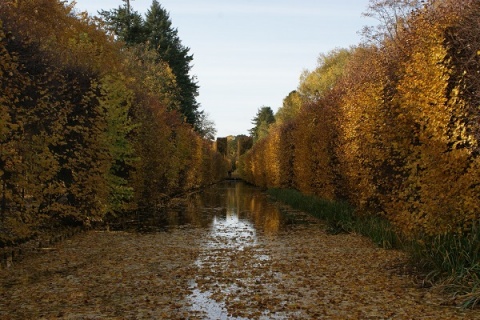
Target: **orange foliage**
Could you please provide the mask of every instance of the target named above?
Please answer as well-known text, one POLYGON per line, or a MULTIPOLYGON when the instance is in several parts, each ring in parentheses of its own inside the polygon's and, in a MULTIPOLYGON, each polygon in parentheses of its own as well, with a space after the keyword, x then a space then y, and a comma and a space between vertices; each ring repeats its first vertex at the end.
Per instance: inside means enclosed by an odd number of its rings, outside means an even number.
POLYGON ((242 157, 242 173, 248 181, 267 187, 294 187, 300 191, 331 199, 335 197, 346 198, 357 207, 358 214, 384 214, 406 235, 424 234, 431 235, 467 231, 480 218, 480 168, 479 151, 480 113, 478 109, 480 60, 478 48, 480 36, 471 30, 471 26, 480 26, 479 2, 465 0, 460 4, 455 1, 447 1, 441 4, 428 4, 412 13, 404 29, 399 29, 395 39, 386 38, 380 46, 361 46, 355 49, 345 68, 343 75, 332 92, 321 97, 311 105, 304 105, 299 115, 291 122, 280 125, 242 157))
POLYGON ((0 3, 0 246, 24 240, 33 235, 39 226, 62 222, 87 223, 102 220, 107 213, 120 214, 133 208, 153 210, 167 197, 216 181, 226 176, 226 162, 175 112, 168 111, 180 103, 175 79, 168 64, 155 62, 157 57, 142 48, 126 50, 101 30, 99 25, 84 14, 76 15, 72 6, 56 0, 26 0, 0 3))
POLYGON ((356 50, 351 61, 347 67, 346 75, 341 84, 345 87, 341 98, 338 124, 340 133, 337 150, 339 162, 339 168, 346 182, 347 199, 362 211, 378 211, 384 178, 390 181, 391 175, 384 177, 378 173, 388 168, 392 159, 388 157, 392 138, 389 133, 393 121, 388 121, 390 111, 392 107, 385 89, 388 85, 381 57, 381 52, 375 48, 360 48, 356 50))
POLYGON ((335 180, 333 169, 333 161, 334 153, 332 144, 334 140, 335 131, 333 125, 332 109, 335 103, 329 96, 314 105, 306 106, 300 113, 300 115, 296 122, 296 129, 293 133, 293 140, 296 141, 294 152, 294 184, 297 189, 307 194, 313 194, 328 199, 333 199, 335 195, 335 188, 333 184, 335 180), (331 104, 323 103, 328 100, 331 104))
POLYGON ((445 32, 458 22, 458 13, 447 7, 427 14, 416 16, 414 20, 415 28, 410 35, 408 49, 410 50, 402 79, 397 84, 397 96, 402 118, 411 119, 415 134, 415 142, 410 145, 403 169, 406 176, 399 189, 393 196, 395 200, 385 205, 388 216, 409 233, 423 233, 432 234, 462 231, 469 228, 479 217, 478 159, 474 153, 478 143, 477 139, 470 133, 475 130, 469 122, 469 118, 476 115, 471 113, 472 109, 460 94, 461 87, 457 79, 452 77, 452 57, 448 55, 449 45, 445 45, 445 32))

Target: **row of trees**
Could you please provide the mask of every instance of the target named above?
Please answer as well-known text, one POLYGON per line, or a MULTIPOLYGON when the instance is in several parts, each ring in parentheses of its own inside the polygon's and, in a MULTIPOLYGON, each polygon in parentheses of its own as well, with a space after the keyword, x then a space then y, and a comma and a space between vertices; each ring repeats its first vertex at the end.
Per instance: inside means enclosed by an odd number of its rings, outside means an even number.
MULTIPOLYGON (((195 107, 187 111, 183 105, 192 97, 184 95, 171 63, 156 50, 150 48, 143 42, 125 44, 119 36, 111 33, 109 25, 84 13, 77 13, 73 6, 57 0, 26 0, 0 2, 0 246, 30 238, 41 228, 57 223, 83 223, 132 210, 155 210, 168 196, 214 182, 226 176, 226 164, 221 156, 212 150, 212 142, 203 138, 192 126, 196 120, 189 117, 191 111, 197 115, 195 107)), ((158 9, 155 0, 150 11, 158 9)))
POLYGON ((480 218, 480 113, 478 107, 480 84, 478 76, 480 69, 480 35, 476 31, 480 26, 480 6, 478 1, 465 0, 421 1, 376 1, 370 3, 368 15, 377 17, 383 21, 377 29, 366 30, 366 41, 355 48, 335 50, 320 57, 318 69, 302 75, 300 86, 284 100, 284 106, 278 111, 276 124, 270 127, 268 136, 255 144, 252 150, 243 157, 241 172, 245 179, 255 184, 266 187, 295 188, 303 192, 330 199, 344 199, 355 205, 359 214, 379 214, 388 218, 406 235, 433 235, 468 231, 480 218))

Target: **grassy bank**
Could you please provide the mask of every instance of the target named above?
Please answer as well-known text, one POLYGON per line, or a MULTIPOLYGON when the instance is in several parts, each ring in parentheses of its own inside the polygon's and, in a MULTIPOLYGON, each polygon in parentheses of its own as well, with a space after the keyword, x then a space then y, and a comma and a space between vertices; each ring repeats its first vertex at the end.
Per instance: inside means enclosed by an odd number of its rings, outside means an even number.
POLYGON ((471 232, 463 234, 449 234, 432 237, 421 238, 411 242, 404 249, 410 253, 412 263, 421 268, 425 274, 425 281, 437 285, 450 294, 454 303, 458 304, 464 308, 472 308, 480 306, 480 227, 477 225, 472 228, 471 232))
POLYGON ((376 216, 368 216, 360 217, 354 214, 354 208, 345 202, 330 201, 309 195, 305 195, 296 190, 286 189, 269 189, 268 193, 275 198, 297 209, 299 209, 327 222, 327 232, 335 234, 345 232, 355 232, 371 238, 377 245, 387 249, 400 247, 402 243, 390 224, 386 219, 376 216))
POLYGON ((434 284, 452 296, 452 302, 457 304, 464 308, 473 308, 480 305, 480 226, 474 226, 471 232, 466 234, 444 235, 433 237, 426 237, 420 236, 415 239, 407 240, 397 233, 388 220, 379 216, 359 216, 354 214, 354 208, 347 203, 326 200, 310 195, 305 195, 295 190, 285 189, 269 189, 268 192, 272 197, 293 207, 299 209, 327 222, 327 231, 331 233, 354 232, 371 238, 374 243, 381 247, 388 249, 394 248, 404 250, 409 254, 411 265, 423 270, 424 282, 434 284))

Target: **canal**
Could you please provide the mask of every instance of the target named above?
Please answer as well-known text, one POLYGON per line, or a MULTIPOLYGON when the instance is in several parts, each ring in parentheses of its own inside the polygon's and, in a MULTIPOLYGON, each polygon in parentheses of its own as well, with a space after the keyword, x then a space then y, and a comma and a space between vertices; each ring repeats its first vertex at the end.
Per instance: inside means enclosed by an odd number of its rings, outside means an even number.
POLYGON ((365 238, 353 234, 328 235, 322 222, 274 201, 259 189, 238 181, 227 181, 174 201, 170 207, 152 216, 138 216, 111 227, 109 231, 92 231, 77 235, 50 248, 40 248, 39 253, 24 259, 8 269, 0 270, 0 319, 380 319, 387 318, 408 319, 412 318, 459 319, 476 316, 442 304, 443 297, 429 289, 419 288, 404 269, 406 258, 402 252, 377 248, 365 238))

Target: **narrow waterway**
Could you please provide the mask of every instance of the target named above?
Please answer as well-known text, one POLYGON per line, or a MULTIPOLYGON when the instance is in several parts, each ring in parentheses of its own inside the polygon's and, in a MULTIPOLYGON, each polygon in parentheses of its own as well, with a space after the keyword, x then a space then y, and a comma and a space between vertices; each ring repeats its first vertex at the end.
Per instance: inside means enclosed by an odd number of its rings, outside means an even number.
POLYGON ((406 257, 402 252, 378 249, 366 239, 355 235, 330 235, 325 232, 322 222, 273 201, 263 191, 241 182, 230 181, 216 185, 183 199, 175 200, 171 207, 153 216, 138 216, 111 227, 109 231, 93 231, 78 235, 51 248, 39 248, 39 253, 14 264, 12 268, 0 271, 0 319, 448 319, 479 318, 475 312, 463 312, 445 302, 445 298, 433 290, 420 288, 403 269, 406 257))

